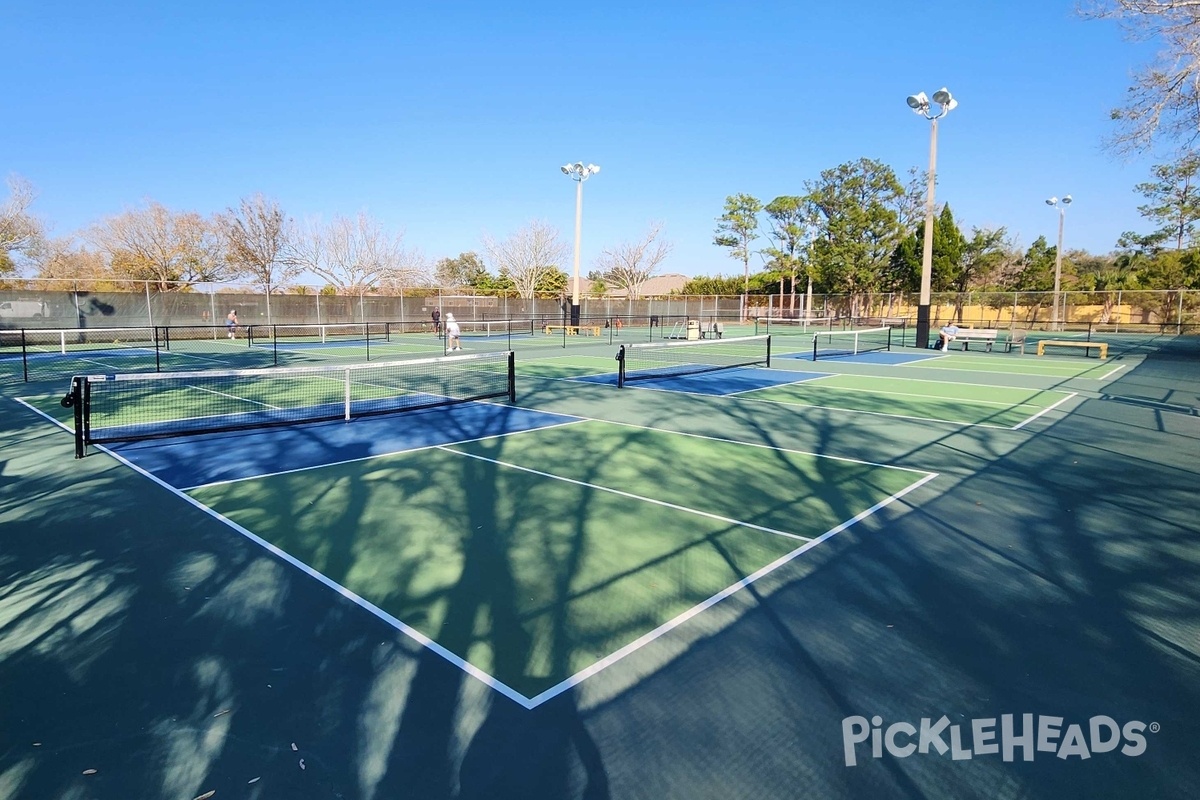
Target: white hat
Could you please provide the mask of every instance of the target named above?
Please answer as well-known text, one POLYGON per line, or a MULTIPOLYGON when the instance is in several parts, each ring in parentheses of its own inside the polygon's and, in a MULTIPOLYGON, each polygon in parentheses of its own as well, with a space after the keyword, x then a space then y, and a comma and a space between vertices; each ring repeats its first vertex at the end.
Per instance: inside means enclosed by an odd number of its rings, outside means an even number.
POLYGON ((454 317, 453 313, 447 313, 445 318, 449 321, 454 321, 454 317))

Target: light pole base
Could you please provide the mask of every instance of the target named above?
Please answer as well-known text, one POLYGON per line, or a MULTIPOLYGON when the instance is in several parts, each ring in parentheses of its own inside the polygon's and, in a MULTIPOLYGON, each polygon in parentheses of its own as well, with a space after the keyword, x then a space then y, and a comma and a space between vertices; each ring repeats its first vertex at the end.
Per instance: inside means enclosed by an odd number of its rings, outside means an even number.
POLYGON ((930 337, 930 318, 931 306, 928 304, 918 306, 917 316, 915 345, 917 348, 924 349, 928 348, 930 337))
POLYGON ((581 306, 577 304, 572 304, 570 308, 570 325, 575 326, 580 326, 581 310, 581 306))

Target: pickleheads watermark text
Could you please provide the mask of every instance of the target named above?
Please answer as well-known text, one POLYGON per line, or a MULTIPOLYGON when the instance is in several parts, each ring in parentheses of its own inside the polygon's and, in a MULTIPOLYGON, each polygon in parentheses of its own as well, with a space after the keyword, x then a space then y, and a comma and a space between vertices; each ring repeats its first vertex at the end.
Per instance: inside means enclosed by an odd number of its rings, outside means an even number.
POLYGON ((982 718, 953 723, 944 715, 938 719, 922 718, 915 724, 905 721, 891 722, 885 726, 882 717, 849 716, 842 720, 842 735, 846 767, 854 767, 869 753, 871 759, 881 759, 885 752, 898 759, 933 752, 943 756, 949 753, 953 760, 970 760, 977 756, 999 755, 1004 762, 1013 762, 1018 756, 1025 761, 1034 761, 1038 753, 1052 754, 1059 759, 1088 759, 1097 754, 1117 752, 1126 757, 1138 757, 1147 751, 1147 733, 1158 733, 1159 724, 1133 720, 1122 723, 1106 715, 1093 716, 1084 723, 1074 722, 1064 726, 1064 717, 1026 713, 1021 715, 1005 714, 997 718, 982 718))

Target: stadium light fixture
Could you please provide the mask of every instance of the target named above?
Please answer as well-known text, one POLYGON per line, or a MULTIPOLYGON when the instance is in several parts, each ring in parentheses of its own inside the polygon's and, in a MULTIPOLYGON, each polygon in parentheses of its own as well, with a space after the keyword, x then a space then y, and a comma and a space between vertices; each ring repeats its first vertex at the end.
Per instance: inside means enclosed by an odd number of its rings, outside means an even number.
POLYGON ((924 92, 907 97, 907 104, 917 114, 931 121, 930 167, 929 165, 921 280, 916 333, 916 347, 927 348, 929 344, 933 234, 934 218, 938 120, 959 105, 946 87, 934 93, 932 103, 939 107, 937 113, 931 113, 931 102, 924 92))
POLYGON ((573 275, 573 284, 571 314, 570 325, 580 325, 580 262, 581 240, 582 200, 582 190, 583 182, 600 171, 600 167, 589 162, 586 166, 582 161, 572 164, 568 164, 561 167, 561 171, 577 183, 573 275))
POLYGON ((1065 305, 1061 301, 1061 274, 1063 247, 1063 238, 1066 207, 1072 203, 1072 197, 1068 194, 1061 198, 1051 197, 1045 201, 1047 205, 1059 208, 1059 220, 1055 267, 1053 302, 1053 325, 1057 330, 1062 330, 1062 316, 1065 312, 1065 305))

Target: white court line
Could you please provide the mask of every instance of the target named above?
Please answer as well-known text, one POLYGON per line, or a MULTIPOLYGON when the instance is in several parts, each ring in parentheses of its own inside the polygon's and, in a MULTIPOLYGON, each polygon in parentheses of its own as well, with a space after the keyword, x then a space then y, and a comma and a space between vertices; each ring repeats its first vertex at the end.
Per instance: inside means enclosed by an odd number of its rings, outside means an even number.
MULTIPOLYGON (((945 396, 946 395, 923 394, 911 392, 901 392, 878 389, 835 386, 833 390, 851 393, 905 397, 912 397, 931 400, 938 400, 956 403, 1010 407, 1028 404, 1028 399, 1014 402, 945 396)), ((1046 393, 1060 393, 1055 390, 1029 389, 1017 388, 1016 391, 1031 392, 1035 394, 1046 393)), ((1002 389, 1009 390, 1015 387, 990 387, 998 390, 1002 389)), ((796 382, 797 386, 806 382, 796 382)), ((956 385, 943 383, 940 385, 956 385)), ((879 380, 889 380, 887 377, 879 380)), ((762 387, 766 389, 776 387, 762 387)))
POLYGON ((699 434, 615 421, 600 418, 580 416, 580 420, 597 422, 635 429, 723 443, 807 456, 811 457, 917 473, 925 475, 933 474, 924 470, 874 462, 853 458, 780 447, 775 445, 755 443, 703 434, 699 434))
MULTIPOLYGON (((274 410, 280 410, 281 407, 220 391, 190 384, 183 384, 182 388, 193 389, 201 392, 205 392, 237 401, 255 404, 274 410)), ((230 412, 234 415, 246 412, 230 412)), ((228 416, 226 415, 215 415, 218 416, 228 416)))
POLYGON ((1056 403, 1046 408, 1015 426, 1011 429, 1017 430, 1022 428, 1029 423, 1035 420, 1066 402, 1072 398, 1077 396, 1077 393, 1071 393, 1056 403))
POLYGON ((117 453, 103 446, 96 447, 191 505, 225 524, 246 538, 357 605, 439 655, 468 674, 527 709, 534 707, 525 696, 461 658, 435 641, 391 615, 312 567, 216 511, 168 484, 117 453))
POLYGON ((712 596, 565 680, 530 699, 527 708, 533 708, 551 699, 656 640, 719 602, 790 562, 802 554, 847 529, 937 477, 937 473, 929 473, 925 477, 902 490, 883 500, 778 559, 712 596))
POLYGON ((608 493, 632 499, 737 526, 744 527, 768 533, 807 542, 812 538, 768 527, 755 524, 644 496, 583 481, 556 475, 531 468, 470 453, 447 449, 449 445, 437 447, 457 455, 491 463, 536 475, 549 479, 568 483, 601 492, 608 493))
POLYGON ((725 397, 736 397, 756 391, 789 386, 795 386, 810 383, 824 379, 835 377, 835 373, 817 373, 808 378, 803 378, 778 384, 773 384, 769 386, 756 387, 735 392, 727 393, 714 396, 725 397))
MULTIPOLYGON (((726 598, 790 562, 802 554, 847 529, 937 477, 938 473, 927 473, 919 480, 815 538, 810 538, 745 523, 734 523, 804 541, 803 545, 719 592, 570 677, 533 697, 529 698, 461 658, 451 651, 283 550, 155 476, 107 447, 96 447, 196 508, 225 524, 246 538, 362 608, 489 687, 527 709, 535 708, 651 643, 726 598)), ((673 505, 612 490, 596 488, 668 506, 673 505)), ((677 506, 681 510, 723 520, 725 518, 677 506)), ((456 455, 492 461, 482 457, 450 450, 456 455)), ((32 410, 56 424, 60 423, 25 403, 32 410)), ((557 476, 547 476, 555 479, 586 484, 557 476)), ((505 465, 531 472, 537 472, 513 465, 505 465)), ((918 471, 900 467, 889 467, 912 472, 918 471)), ((750 445, 772 449, 780 449, 762 445, 750 445)), ((696 436, 705 439, 715 437, 696 436)))
MULTIPOLYGON (((501 433, 449 442, 440 443, 370 455, 341 461, 323 463, 275 472, 265 473, 213 482, 184 488, 182 491, 190 491, 260 479, 355 463, 438 448, 512 436, 553 428, 577 424, 588 420, 581 418, 574 418, 563 422, 515 431, 507 431, 501 433)), ((556 416, 571 416, 563 413, 556 416)))
MULTIPOLYGON (((755 398, 748 394, 732 396, 737 401, 768 404, 777 407, 782 406, 790 408, 820 409, 826 411, 867 415, 952 425, 958 427, 981 427, 999 430, 1011 430, 1011 427, 989 423, 962 422, 932 417, 925 417, 811 404, 787 403, 780 401, 755 398)), ((634 388, 652 391, 713 399, 719 399, 731 395, 714 395, 705 393, 655 388, 651 386, 638 386, 634 388)), ((794 385, 802 385, 804 381, 798 381, 794 385)), ((776 387, 764 387, 758 391, 776 387)))
POLYGON ((1104 375, 1096 379, 1098 380, 1106 380, 1114 374, 1126 366, 1122 364, 1116 366, 1109 372, 1104 375))

